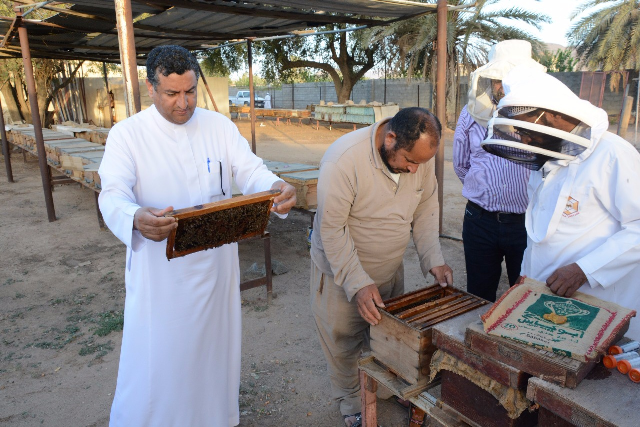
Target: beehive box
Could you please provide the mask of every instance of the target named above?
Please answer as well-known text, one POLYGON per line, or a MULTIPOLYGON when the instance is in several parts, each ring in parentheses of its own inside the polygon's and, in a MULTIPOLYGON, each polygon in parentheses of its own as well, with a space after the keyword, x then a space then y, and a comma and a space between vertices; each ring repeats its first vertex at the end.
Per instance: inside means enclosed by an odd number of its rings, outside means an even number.
POLYGON ((97 161, 84 166, 84 178, 85 182, 91 186, 96 187, 96 180, 99 185, 100 181, 98 171, 101 162, 97 161))
POLYGON ((251 195, 236 197, 218 202, 201 205, 169 212, 165 215, 176 218, 179 226, 172 231, 167 240, 166 255, 168 260, 196 252, 213 248, 254 236, 262 235, 267 225, 273 200, 280 193, 277 189, 251 195))
POLYGON ((286 174, 290 173, 308 171, 313 170, 317 170, 319 167, 311 165, 294 163, 289 163, 267 160, 263 160, 264 164, 267 166, 268 170, 278 176, 281 176, 281 174, 286 174))
POLYGON ((87 139, 92 142, 103 145, 106 145, 106 141, 110 130, 109 128, 97 128, 87 133, 87 139))
POLYGON ((307 171, 282 174, 280 176, 283 180, 293 185, 296 189, 296 196, 297 198, 296 207, 304 209, 315 209, 317 206, 317 183, 319 175, 319 170, 311 170, 307 171))
POLYGON ((393 372, 411 384, 427 383, 429 375, 429 365, 432 355, 436 349, 432 337, 432 327, 439 323, 489 303, 487 301, 452 287, 441 288, 438 284, 385 301, 386 308, 380 310, 382 318, 379 324, 370 328, 371 348, 373 356, 384 364, 393 372))

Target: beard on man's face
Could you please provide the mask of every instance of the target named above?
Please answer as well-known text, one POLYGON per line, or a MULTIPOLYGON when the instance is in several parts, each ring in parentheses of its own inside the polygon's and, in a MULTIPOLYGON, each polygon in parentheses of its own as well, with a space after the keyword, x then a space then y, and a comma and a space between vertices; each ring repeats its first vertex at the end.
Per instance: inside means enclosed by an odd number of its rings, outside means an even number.
POLYGON ((384 144, 380 147, 380 155, 383 162, 390 172, 395 174, 404 173, 408 173, 409 171, 405 169, 402 169, 394 168, 390 165, 389 160, 389 156, 396 152, 395 148, 390 150, 387 150, 384 144))

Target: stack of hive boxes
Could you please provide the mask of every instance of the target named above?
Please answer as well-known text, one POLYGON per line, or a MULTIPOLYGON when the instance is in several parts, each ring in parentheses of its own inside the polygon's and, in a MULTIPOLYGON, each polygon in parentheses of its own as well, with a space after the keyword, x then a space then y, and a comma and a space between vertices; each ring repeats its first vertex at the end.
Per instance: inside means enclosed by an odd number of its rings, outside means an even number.
MULTIPOLYGON (((65 125, 67 126, 58 126, 57 130, 43 129, 42 132, 47 160, 55 167, 61 170, 70 177, 90 187, 101 188, 100 178, 97 172, 104 153, 104 144, 90 141, 76 136, 80 135, 88 137, 93 136, 95 140, 106 142, 107 129, 99 128, 89 129, 81 127, 65 125)), ((33 126, 11 126, 8 133, 9 141, 33 153, 37 152, 35 134, 33 126)))
MULTIPOLYGON (((620 375, 610 375, 596 360, 582 361, 529 346, 497 336, 486 334, 480 318, 489 308, 488 304, 431 326, 429 336, 407 327, 406 320, 398 318, 391 322, 386 312, 380 324, 371 328, 371 343, 372 355, 407 384, 425 384, 424 391, 436 374, 440 373, 439 405, 458 420, 472 426, 539 426, 628 425, 638 425, 632 410, 625 416, 625 408, 637 407, 640 403, 640 395, 635 384, 620 375), (615 403, 602 397, 616 395, 615 403)), ((627 328, 623 327, 610 338, 612 342, 620 340, 627 328)), ((425 304, 434 304, 431 300, 406 307, 413 311, 425 304)), ((449 300, 441 299, 440 308, 448 310, 449 300)), ((394 301, 385 301, 386 307, 393 307, 394 301)), ((430 425, 441 425, 433 417, 430 425)))
POLYGON ((321 104, 313 106, 315 111, 315 118, 319 120, 337 123, 373 124, 385 118, 394 116, 399 110, 398 104, 390 104, 382 105, 376 102, 367 104, 352 104, 354 103, 325 105, 321 104))

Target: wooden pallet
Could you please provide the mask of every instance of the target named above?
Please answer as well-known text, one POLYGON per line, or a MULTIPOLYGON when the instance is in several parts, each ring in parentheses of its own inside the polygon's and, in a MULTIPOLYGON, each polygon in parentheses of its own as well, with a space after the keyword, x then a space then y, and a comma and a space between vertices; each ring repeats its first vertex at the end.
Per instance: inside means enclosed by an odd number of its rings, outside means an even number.
POLYGON ((375 378, 378 383, 384 386, 388 389, 395 395, 405 399, 405 400, 418 395, 428 388, 430 384, 427 380, 417 384, 411 384, 398 375, 390 368, 385 364, 374 356, 370 355, 359 360, 358 363, 359 369, 365 372, 370 376, 375 378))

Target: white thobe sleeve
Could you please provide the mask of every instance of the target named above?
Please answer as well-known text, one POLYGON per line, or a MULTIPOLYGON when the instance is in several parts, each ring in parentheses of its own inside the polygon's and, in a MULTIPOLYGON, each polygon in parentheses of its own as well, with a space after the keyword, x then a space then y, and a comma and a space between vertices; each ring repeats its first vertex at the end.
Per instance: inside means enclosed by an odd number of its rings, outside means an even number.
POLYGON ((98 172, 100 176, 102 189, 99 198, 99 206, 105 222, 114 235, 133 251, 137 252, 145 246, 146 240, 138 230, 133 230, 134 214, 141 206, 136 203, 136 198, 132 190, 136 182, 136 166, 129 147, 124 139, 114 127, 109 134, 103 158, 98 172))
POLYGON ((640 184, 640 163, 637 156, 620 156, 612 162, 607 170, 597 171, 602 180, 606 180, 606 185, 595 189, 595 195, 608 211, 620 224, 621 229, 607 239, 604 243, 576 262, 587 276, 592 287, 600 285, 606 288, 621 280, 635 268, 640 261, 640 198, 636 195, 640 184))

